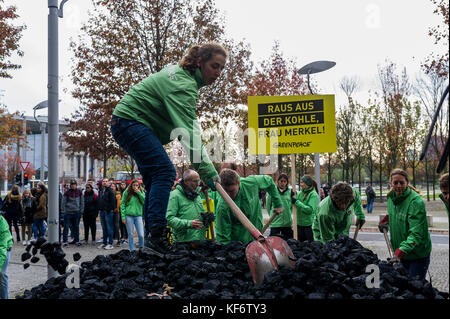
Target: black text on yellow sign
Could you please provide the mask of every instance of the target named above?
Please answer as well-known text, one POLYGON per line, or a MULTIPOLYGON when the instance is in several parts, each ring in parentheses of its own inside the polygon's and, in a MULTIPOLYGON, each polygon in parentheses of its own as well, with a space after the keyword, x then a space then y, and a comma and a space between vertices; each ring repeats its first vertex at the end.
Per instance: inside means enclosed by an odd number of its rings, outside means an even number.
POLYGON ((279 154, 336 152, 336 146, 334 95, 311 95, 307 96, 254 96, 248 98, 249 112, 249 148, 251 154, 279 154))

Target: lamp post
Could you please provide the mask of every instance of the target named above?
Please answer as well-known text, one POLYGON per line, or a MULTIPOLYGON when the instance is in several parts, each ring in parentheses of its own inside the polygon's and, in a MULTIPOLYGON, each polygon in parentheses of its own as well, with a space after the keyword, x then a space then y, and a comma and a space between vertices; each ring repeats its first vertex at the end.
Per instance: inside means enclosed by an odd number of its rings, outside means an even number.
MULTIPOLYGON (((335 66, 337 64, 332 61, 315 61, 304 66, 296 72, 303 75, 307 74, 307 84, 311 95, 314 95, 310 86, 310 74, 318 73, 329 69, 335 66)), ((318 187, 317 191, 319 195, 319 201, 320 199, 320 190, 321 186, 320 179, 320 153, 314 153, 315 173, 315 178, 317 183, 317 187, 318 187)))
MULTIPOLYGON (((67 0, 62 0, 58 9, 58 0, 48 0, 48 7, 49 11, 48 20, 48 112, 48 140, 49 148, 48 165, 49 169, 48 176, 48 239, 50 243, 54 243, 59 242, 59 199, 58 188, 59 180, 58 157, 59 111, 58 101, 59 89, 58 77, 59 73, 58 67, 59 63, 58 56, 58 17, 63 18, 63 7, 67 0)), ((48 264, 48 278, 56 277, 58 273, 48 264)))

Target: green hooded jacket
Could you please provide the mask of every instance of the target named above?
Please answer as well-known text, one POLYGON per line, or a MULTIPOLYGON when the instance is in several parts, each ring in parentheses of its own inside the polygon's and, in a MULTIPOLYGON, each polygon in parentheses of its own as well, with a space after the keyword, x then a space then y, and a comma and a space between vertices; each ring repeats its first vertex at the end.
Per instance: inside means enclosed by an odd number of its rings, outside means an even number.
POLYGON ((204 212, 204 209, 201 197, 197 196, 192 200, 186 197, 186 196, 181 185, 177 185, 175 190, 171 191, 166 216, 168 226, 172 227, 173 235, 173 242, 188 242, 196 240, 206 240, 206 228, 196 229, 192 228, 192 220, 198 219, 202 221, 201 213, 204 212))
POLYGON ((200 70, 197 68, 194 75, 177 65, 169 65, 159 72, 151 75, 132 87, 119 102, 114 110, 113 115, 126 119, 138 121, 151 129, 163 145, 168 143, 176 137, 181 138, 181 142, 189 152, 190 160, 202 180, 206 182, 218 175, 203 146, 200 134, 200 127, 197 120, 196 111, 196 105, 198 98, 198 92, 200 88, 206 85, 200 70))
POLYGON ((389 219, 390 239, 393 251, 400 249, 405 255, 402 259, 410 260, 428 257, 430 255, 432 246, 426 216, 425 203, 419 194, 408 187, 404 193, 397 196, 392 190, 388 195, 388 211, 389 219))
POLYGON ((144 201, 145 203, 145 194, 142 190, 137 193, 139 197, 139 198, 135 196, 131 196, 131 197, 128 203, 126 202, 128 189, 126 189, 122 195, 121 205, 120 206, 121 216, 122 220, 126 220, 126 216, 142 216, 144 201))
POLYGON ((3 266, 6 259, 6 256, 7 250, 11 248, 13 244, 13 242, 11 234, 9 230, 9 226, 7 222, 4 217, 0 214, 0 270, 1 270, 3 266))
POLYGON ((338 235, 344 234, 348 236, 347 232, 350 227, 351 221, 351 206, 345 211, 337 209, 333 203, 330 196, 328 196, 320 202, 314 221, 312 229, 313 230, 314 240, 324 243, 337 239, 338 235))
MULTIPOLYGON (((291 188, 287 188, 283 193, 277 188, 278 191, 283 204, 284 210, 279 216, 275 217, 269 227, 292 227, 292 211, 291 192, 291 188)), ((272 216, 274 207, 274 204, 270 195, 267 195, 266 205, 269 216, 272 216)))
POLYGON ((312 186, 304 190, 302 188, 297 195, 297 200, 295 204, 297 208, 297 226, 311 226, 313 223, 317 209, 319 205, 319 196, 316 190, 312 186))
MULTIPOLYGON (((272 197, 273 203, 273 207, 277 208, 284 206, 276 186, 271 177, 264 175, 252 175, 244 178, 240 178, 240 189, 234 201, 236 204, 256 228, 261 231, 263 227, 263 218, 261 205, 259 197, 259 191, 263 189, 272 197)), ((245 244, 253 240, 252 236, 235 216, 233 212, 229 208, 225 201, 220 197, 218 200, 216 212, 216 241, 226 244, 232 241, 240 241, 245 244)))
POLYGON ((440 195, 439 193, 439 198, 441 199, 444 204, 445 205, 448 216, 449 217, 450 217, 449 212, 449 204, 445 199, 442 193, 440 195))

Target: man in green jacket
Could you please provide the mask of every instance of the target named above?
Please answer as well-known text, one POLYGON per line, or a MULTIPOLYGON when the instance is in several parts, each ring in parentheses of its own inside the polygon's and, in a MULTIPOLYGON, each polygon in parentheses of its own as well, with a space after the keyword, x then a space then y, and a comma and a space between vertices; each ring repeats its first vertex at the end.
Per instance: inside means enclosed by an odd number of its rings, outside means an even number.
POLYGON ((9 230, 9 226, 7 222, 4 217, 0 214, 0 299, 8 299, 8 282, 7 269, 9 262, 11 252, 11 248, 13 244, 12 236, 9 230))
POLYGON ((442 201, 444 204, 445 205, 448 216, 449 216, 449 175, 450 174, 446 173, 440 178, 440 185, 441 193, 439 196, 442 201))
POLYGON ((183 173, 183 177, 181 181, 171 193, 170 195, 166 217, 168 224, 171 228, 173 233, 173 242, 188 242, 196 240, 205 240, 206 229, 203 224, 201 215, 204 211, 204 209, 202 201, 197 190, 200 180, 199 174, 193 170, 188 170, 183 173))
POLYGON ((425 203, 418 192, 413 188, 409 184, 408 174, 403 170, 399 169, 394 169, 391 174, 390 181, 392 189, 387 195, 388 201, 388 213, 380 222, 378 227, 381 233, 385 229, 389 229, 391 246, 394 251, 394 256, 389 261, 393 263, 401 262, 408 270, 410 277, 420 276, 418 277, 424 280, 429 266, 432 245, 426 217, 425 203))
POLYGON ((350 185, 344 182, 341 182, 336 184, 331 188, 329 196, 320 202, 312 227, 315 241, 320 241, 324 243, 337 239, 338 236, 342 234, 348 235, 348 229, 350 228, 352 211, 350 210, 355 195, 354 191, 350 185))
MULTIPOLYGON (((263 227, 263 220, 262 209, 259 197, 259 190, 265 190, 271 196, 274 203, 274 212, 280 215, 283 211, 283 203, 271 177, 264 175, 253 175, 242 178, 233 170, 225 168, 221 171, 220 175, 221 185, 230 197, 257 229, 261 231, 263 227)), ((216 241, 226 244, 232 241, 240 241, 245 244, 253 240, 252 236, 235 216, 224 200, 221 197, 218 201, 216 212, 216 241)))
POLYGON ((176 171, 163 146, 176 138, 180 140, 190 158, 191 162, 203 181, 212 189, 218 179, 218 175, 203 146, 200 135, 200 127, 197 120, 196 105, 198 98, 198 92, 201 87, 214 83, 220 75, 225 65, 228 53, 221 45, 214 43, 208 43, 191 47, 185 57, 180 61, 179 65, 171 65, 143 80, 131 88, 115 107, 111 122, 111 133, 116 141, 135 161, 142 176, 146 191, 144 207, 145 230, 147 239, 146 245, 160 251, 171 249, 165 232, 167 223, 166 214, 171 189, 176 178, 176 171))

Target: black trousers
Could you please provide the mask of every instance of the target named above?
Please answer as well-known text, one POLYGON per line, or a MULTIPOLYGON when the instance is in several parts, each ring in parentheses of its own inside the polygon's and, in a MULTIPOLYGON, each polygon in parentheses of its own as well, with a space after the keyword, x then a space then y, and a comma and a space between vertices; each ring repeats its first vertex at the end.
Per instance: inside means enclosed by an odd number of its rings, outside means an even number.
POLYGON ((299 226, 298 224, 297 228, 298 234, 298 241, 307 241, 312 242, 314 239, 313 235, 312 226, 299 226))
POLYGON ((20 239, 21 241, 20 236, 18 222, 18 218, 8 218, 10 217, 6 218, 7 221, 9 226, 9 230, 12 236, 12 227, 13 225, 16 233, 17 240, 19 243, 20 239))
POLYGON ((271 227, 270 230, 270 236, 277 236, 282 238, 285 240, 287 240, 293 238, 293 231, 291 227, 271 227))
POLYGON ((96 238, 96 224, 97 214, 87 213, 83 213, 84 234, 84 238, 87 243, 89 235, 89 230, 91 231, 92 241, 95 242, 96 238))

